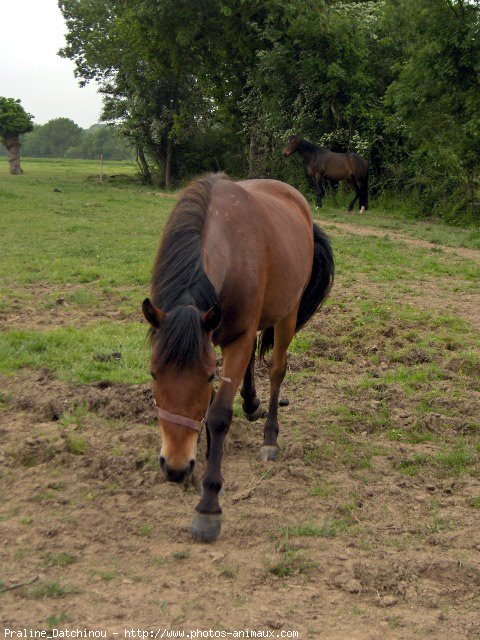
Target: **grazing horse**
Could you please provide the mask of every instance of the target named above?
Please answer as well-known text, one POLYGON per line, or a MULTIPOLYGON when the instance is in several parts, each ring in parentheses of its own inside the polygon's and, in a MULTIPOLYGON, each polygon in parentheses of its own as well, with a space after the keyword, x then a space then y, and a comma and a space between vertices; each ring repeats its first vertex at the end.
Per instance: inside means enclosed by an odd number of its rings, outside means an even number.
POLYGON ((352 210, 357 199, 359 200, 361 214, 368 208, 368 161, 357 153, 335 153, 325 147, 316 145, 296 135, 289 136, 282 156, 287 157, 296 152, 300 154, 306 163, 308 176, 313 180, 315 186, 318 206, 322 207, 322 200, 325 195, 325 180, 335 181, 344 180, 352 186, 355 192, 355 196, 349 206, 348 211, 352 210))
POLYGON ((329 241, 322 231, 313 225, 311 212, 305 198, 291 186, 275 180, 250 180, 234 182, 222 174, 212 174, 192 182, 184 191, 168 219, 153 268, 150 298, 143 301, 143 312, 151 327, 153 392, 162 436, 160 465, 169 481, 182 482, 194 469, 198 437, 205 422, 207 437, 207 465, 203 480, 203 492, 189 531, 199 540, 210 541, 219 535, 221 511, 218 498, 222 483, 221 465, 224 441, 232 419, 234 397, 242 381, 241 394, 246 417, 253 421, 264 415, 255 389, 254 374, 257 332, 261 330, 260 353, 273 349, 269 368, 270 398, 260 459, 271 460, 276 458, 279 427, 277 416, 280 386, 286 371, 287 349, 294 335, 308 320, 327 296, 333 282, 334 264, 329 241), (223 376, 218 375, 214 345, 219 345, 223 355, 223 376), (218 378, 219 389, 213 394, 213 381, 218 378))

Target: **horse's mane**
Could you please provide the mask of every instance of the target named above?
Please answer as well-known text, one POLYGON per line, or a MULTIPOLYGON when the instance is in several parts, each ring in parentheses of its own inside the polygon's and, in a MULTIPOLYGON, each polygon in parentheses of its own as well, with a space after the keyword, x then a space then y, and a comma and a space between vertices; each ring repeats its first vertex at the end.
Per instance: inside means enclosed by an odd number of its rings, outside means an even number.
POLYGON ((151 286, 153 304, 167 314, 160 331, 153 329, 151 333, 152 342, 158 342, 159 364, 174 364, 180 367, 189 366, 197 362, 201 355, 203 340, 200 313, 206 311, 219 302, 217 294, 204 269, 201 254, 201 244, 202 234, 215 182, 220 179, 229 179, 223 174, 210 174, 191 183, 184 191, 168 219, 153 267, 151 286))
POLYGON ((326 152, 330 150, 326 147, 310 142, 306 139, 300 138, 298 145, 298 151, 317 152, 326 152))

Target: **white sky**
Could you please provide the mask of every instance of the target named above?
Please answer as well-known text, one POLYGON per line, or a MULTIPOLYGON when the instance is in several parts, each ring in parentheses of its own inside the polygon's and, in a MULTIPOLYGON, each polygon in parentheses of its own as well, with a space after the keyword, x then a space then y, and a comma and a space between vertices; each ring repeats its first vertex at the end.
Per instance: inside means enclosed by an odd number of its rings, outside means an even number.
POLYGON ((69 117, 79 125, 85 128, 97 122, 100 114, 102 102, 94 84, 90 83, 84 88, 80 88, 74 74, 74 64, 69 60, 60 58, 57 53, 64 43, 65 24, 56 0, 0 0, 1 8, 0 31, 0 96, 19 98, 25 110, 33 115, 35 124, 43 124, 52 118, 61 117, 69 117))

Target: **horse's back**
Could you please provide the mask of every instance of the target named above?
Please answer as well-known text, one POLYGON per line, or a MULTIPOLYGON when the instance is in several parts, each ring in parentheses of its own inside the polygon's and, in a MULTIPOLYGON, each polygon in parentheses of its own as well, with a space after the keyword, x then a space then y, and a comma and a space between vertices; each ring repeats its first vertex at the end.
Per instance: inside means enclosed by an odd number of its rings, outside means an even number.
POLYGON ((208 274, 216 289, 220 291, 224 307, 234 314, 252 314, 254 307, 259 313, 259 325, 269 326, 287 315, 299 300, 310 276, 313 257, 313 223, 310 209, 306 200, 296 189, 280 181, 259 179, 235 182, 227 180, 219 180, 215 185, 210 206, 209 220, 205 242, 205 258, 208 274))

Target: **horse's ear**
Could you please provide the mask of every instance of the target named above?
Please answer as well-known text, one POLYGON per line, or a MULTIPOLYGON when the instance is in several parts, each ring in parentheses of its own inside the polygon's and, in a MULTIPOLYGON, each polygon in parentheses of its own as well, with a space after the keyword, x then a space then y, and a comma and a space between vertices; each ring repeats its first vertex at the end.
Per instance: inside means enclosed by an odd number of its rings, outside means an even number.
POLYGON ((204 329, 207 333, 212 331, 216 329, 220 323, 221 317, 221 310, 219 304, 214 304, 209 310, 201 315, 201 322, 204 329))
POLYGON ((154 306, 150 301, 148 297, 142 302, 142 307, 143 313, 146 319, 154 328, 158 328, 165 318, 166 314, 162 310, 154 306))

